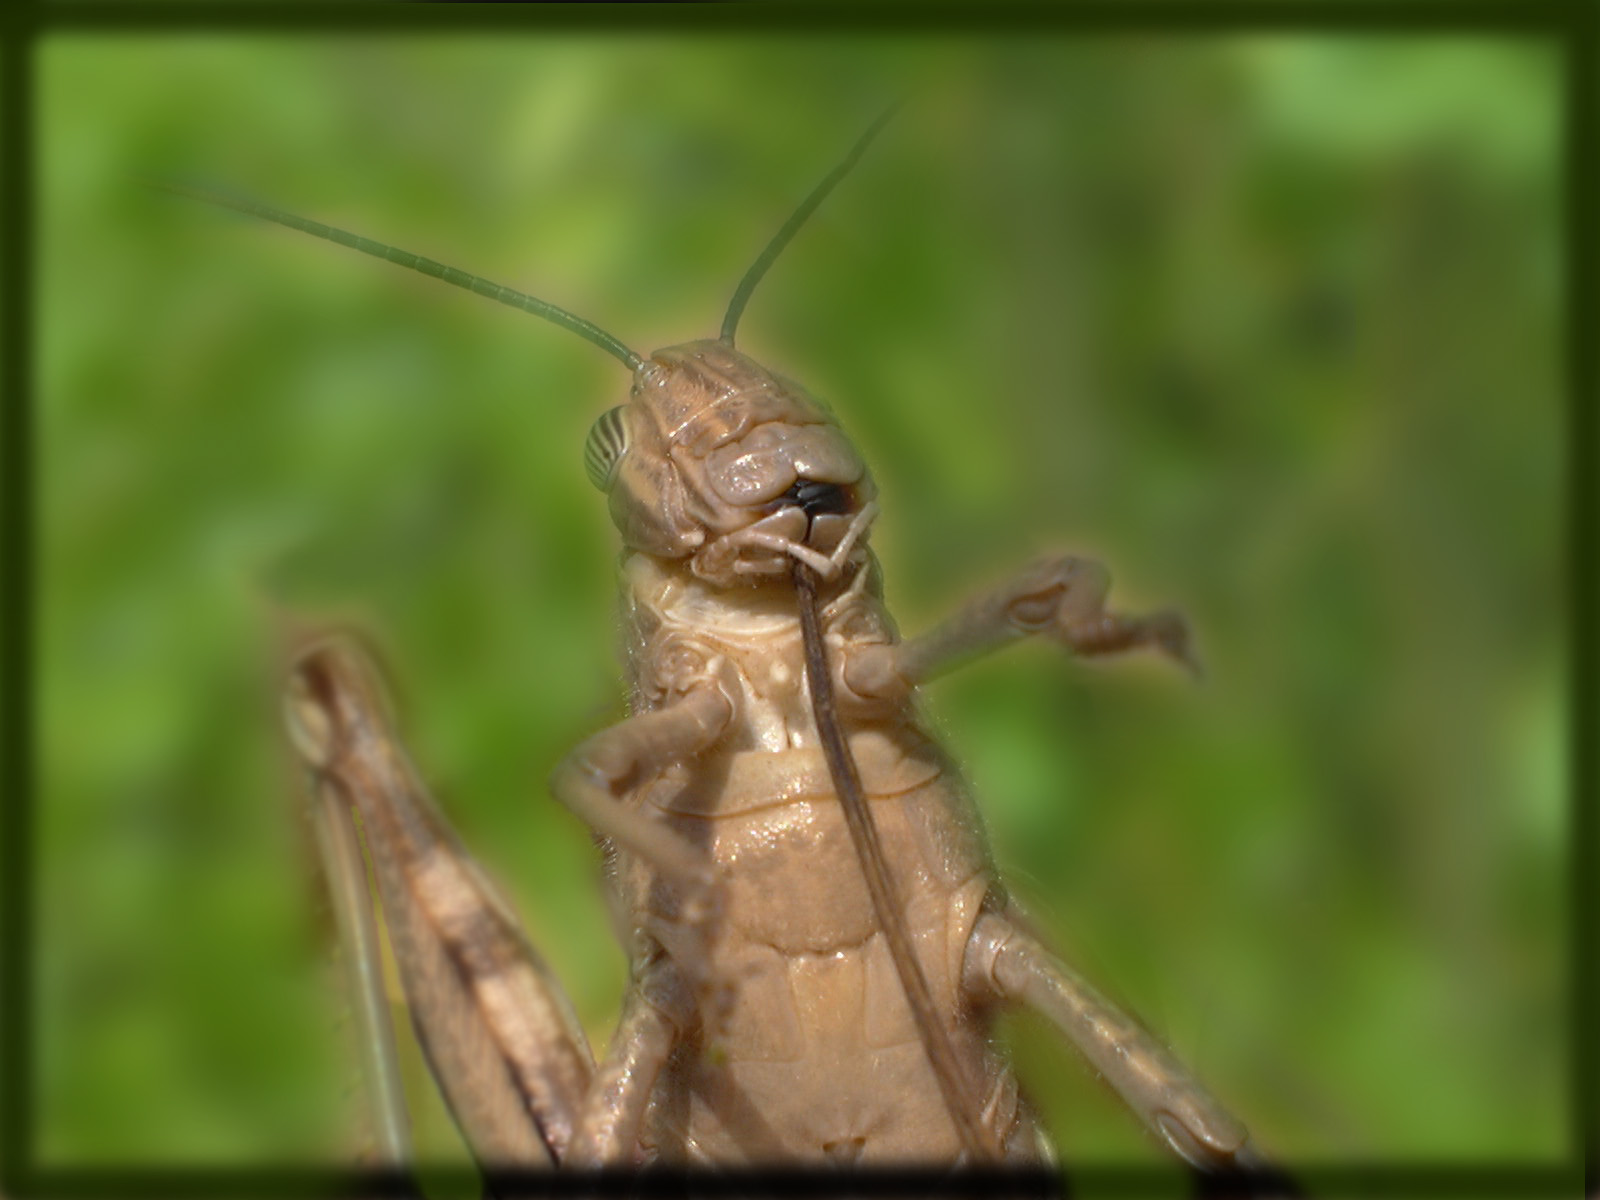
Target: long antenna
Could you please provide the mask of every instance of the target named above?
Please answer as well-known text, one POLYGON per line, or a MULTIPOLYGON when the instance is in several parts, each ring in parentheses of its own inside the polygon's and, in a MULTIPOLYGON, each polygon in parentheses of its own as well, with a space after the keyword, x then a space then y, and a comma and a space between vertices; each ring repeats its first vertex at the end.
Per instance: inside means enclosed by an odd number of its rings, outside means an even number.
POLYGON ((252 216, 377 257, 547 320, 582 337, 624 363, 633 372, 643 365, 643 358, 605 330, 553 304, 430 259, 345 231, 240 197, 224 193, 161 181, 146 181, 153 188, 252 216))
POLYGON ((899 109, 901 103, 897 101, 883 111, 856 143, 846 157, 804 200, 768 244, 741 280, 731 300, 722 324, 720 340, 732 346, 737 325, 756 286, 799 229, 863 155, 873 140, 899 109))

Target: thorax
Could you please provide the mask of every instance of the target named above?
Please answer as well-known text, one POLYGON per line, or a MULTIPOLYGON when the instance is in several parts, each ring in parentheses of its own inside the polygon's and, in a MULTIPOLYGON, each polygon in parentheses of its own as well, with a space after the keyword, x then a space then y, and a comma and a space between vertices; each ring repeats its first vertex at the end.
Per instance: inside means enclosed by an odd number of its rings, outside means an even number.
MULTIPOLYGON (((656 708, 697 678, 712 675, 731 692, 740 710, 739 727, 729 737, 725 749, 777 752, 818 746, 805 673, 804 653, 794 592, 779 581, 742 589, 718 588, 648 555, 631 555, 622 565, 622 623, 630 686, 630 709, 636 713, 656 708)), ((865 644, 893 642, 896 635, 875 584, 876 565, 868 557, 825 604, 822 630, 831 660, 865 644)), ((846 719, 880 722, 909 716, 907 709, 876 706, 846 711, 846 719)), ((849 697, 839 697, 848 710, 849 697)))

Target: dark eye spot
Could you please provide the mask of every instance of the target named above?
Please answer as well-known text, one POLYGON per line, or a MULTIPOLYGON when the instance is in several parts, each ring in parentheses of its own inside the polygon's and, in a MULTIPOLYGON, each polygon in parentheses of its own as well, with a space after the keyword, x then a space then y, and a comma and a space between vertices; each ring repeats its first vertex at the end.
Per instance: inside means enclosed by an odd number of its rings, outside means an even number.
POLYGON ((837 484, 806 479, 802 478, 796 481, 775 503, 775 508, 799 506, 809 518, 825 514, 841 514, 850 512, 853 498, 850 489, 837 484))

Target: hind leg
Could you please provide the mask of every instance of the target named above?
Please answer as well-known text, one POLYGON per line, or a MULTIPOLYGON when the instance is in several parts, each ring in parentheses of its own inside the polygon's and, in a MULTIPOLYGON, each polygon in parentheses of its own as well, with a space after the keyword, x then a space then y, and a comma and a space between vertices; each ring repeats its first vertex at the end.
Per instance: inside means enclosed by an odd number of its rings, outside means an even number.
POLYGON ((312 785, 307 808, 339 938, 350 1004, 355 1019, 363 1079, 367 1086, 377 1166, 398 1167, 409 1164, 413 1157, 411 1119, 405 1100, 380 943, 364 856, 347 805, 336 788, 312 785))
MULTIPOLYGON (((366 875, 348 821, 351 807, 359 814, 413 1022, 438 1084, 478 1160, 488 1166, 550 1166, 562 1161, 595 1074, 590 1047, 560 986, 527 942, 515 920, 460 844, 427 793, 392 727, 378 674, 366 655, 347 639, 331 639, 308 646, 292 663, 285 712, 291 739, 308 777, 324 863, 351 946, 358 1010, 374 1014, 373 1037, 389 1039, 375 937, 365 907, 366 875)), ((393 1080, 391 1050, 380 1045, 368 1056, 379 1094, 381 1144, 387 1158, 406 1158, 404 1106, 393 1080)))

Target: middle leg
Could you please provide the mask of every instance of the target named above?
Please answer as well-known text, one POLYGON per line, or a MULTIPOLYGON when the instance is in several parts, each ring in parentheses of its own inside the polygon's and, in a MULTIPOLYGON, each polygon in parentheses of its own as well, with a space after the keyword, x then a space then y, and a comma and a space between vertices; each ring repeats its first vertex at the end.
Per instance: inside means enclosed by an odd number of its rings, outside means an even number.
POLYGON ((1191 1165, 1214 1172, 1266 1167, 1250 1144, 1248 1132, 1160 1041, 1006 915, 990 912, 980 918, 967 944, 963 984, 974 1000, 1019 1003, 1038 1012, 1058 1028, 1146 1126, 1191 1165))

